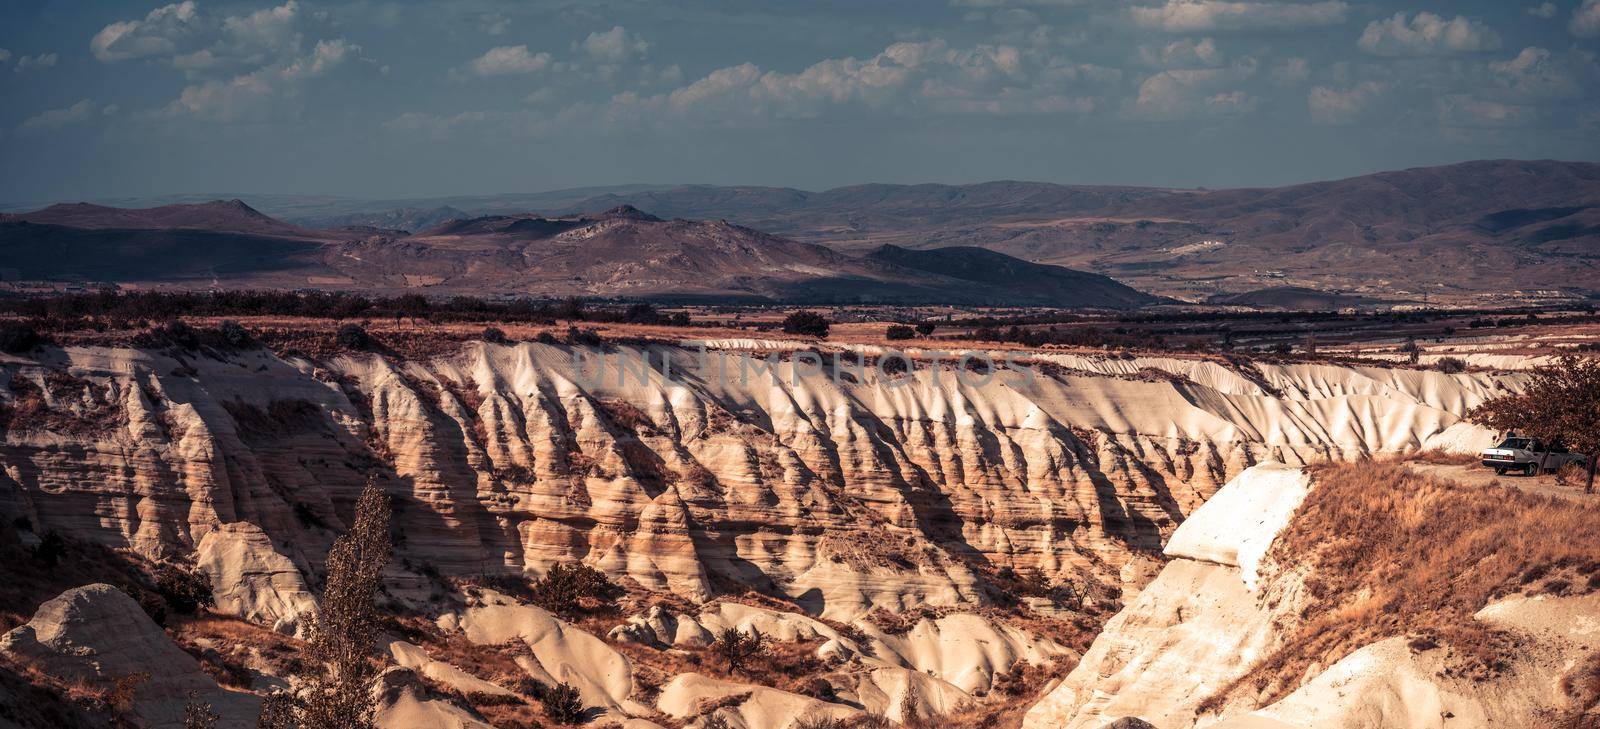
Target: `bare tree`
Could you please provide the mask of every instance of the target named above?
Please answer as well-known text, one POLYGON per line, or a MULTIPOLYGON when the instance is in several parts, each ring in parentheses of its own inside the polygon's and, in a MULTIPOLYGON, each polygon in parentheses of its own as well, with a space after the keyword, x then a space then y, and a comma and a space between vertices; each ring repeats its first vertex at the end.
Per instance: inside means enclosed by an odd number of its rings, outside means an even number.
POLYGON ((1564 355, 1553 364, 1534 368, 1524 391, 1491 399, 1468 413, 1468 420, 1499 431, 1513 431, 1537 438, 1546 443, 1560 443, 1576 452, 1585 454, 1588 460, 1586 493, 1593 493, 1597 459, 1600 455, 1600 359, 1564 355))
POLYGON ((718 635, 712 645, 712 651, 727 664, 730 673, 742 672, 747 663, 758 658, 766 652, 765 636, 753 628, 748 632, 740 631, 733 628, 727 628, 718 635))
POLYGON ((372 729, 375 706, 370 688, 378 670, 370 656, 380 629, 375 599, 383 570, 390 558, 390 509, 386 495, 370 480, 358 499, 355 520, 350 530, 335 542, 327 557, 327 581, 319 608, 311 624, 304 671, 295 678, 296 693, 291 698, 269 697, 258 726, 272 729, 290 726, 302 729, 372 729), (268 723, 268 713, 272 713, 274 723, 268 723))

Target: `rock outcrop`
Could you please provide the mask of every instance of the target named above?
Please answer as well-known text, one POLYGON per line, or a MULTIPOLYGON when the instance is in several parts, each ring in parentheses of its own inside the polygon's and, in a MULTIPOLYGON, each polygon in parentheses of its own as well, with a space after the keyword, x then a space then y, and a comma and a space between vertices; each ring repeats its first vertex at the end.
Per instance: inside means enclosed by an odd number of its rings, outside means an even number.
MULTIPOLYGON (((1320 565, 1299 563, 1275 551, 1264 561, 1275 541, 1299 523, 1301 503, 1316 496, 1318 485, 1298 469, 1268 462, 1241 473, 1177 529, 1165 550, 1172 560, 1140 595, 1109 621, 1075 668, 1025 716, 1023 729, 1071 729, 1101 727, 1113 721, 1135 719, 1163 729, 1214 727, 1233 729, 1358 729, 1368 727, 1537 727, 1557 725, 1593 708, 1593 684, 1600 647, 1600 594, 1559 584, 1558 592, 1499 597, 1461 620, 1489 629, 1465 640, 1507 641, 1499 648, 1467 644, 1463 648, 1496 656, 1486 670, 1471 669, 1458 649, 1432 640, 1427 629, 1408 631, 1404 623, 1383 623, 1384 598, 1370 599, 1352 614, 1365 623, 1384 627, 1373 639, 1290 676, 1292 691, 1274 700, 1258 689, 1270 680, 1270 655, 1296 638, 1298 628, 1318 616, 1311 598, 1320 565)), ((1411 541, 1406 549, 1441 549, 1441 544, 1411 541)), ((1394 516, 1397 522, 1427 520, 1426 513, 1394 516)), ((1342 565, 1342 569, 1367 571, 1371 564, 1342 565)), ((1341 535, 1329 534, 1319 540, 1335 543, 1341 535)))
POLYGON ((316 598, 310 593, 300 572, 290 560, 276 551, 266 533, 256 525, 241 522, 222 525, 208 532, 201 539, 196 550, 196 568, 210 580, 216 610, 288 634, 297 635, 303 632, 302 617, 314 616, 317 606, 316 598))
POLYGON ((29 622, 0 637, 0 654, 62 682, 83 684, 110 693, 120 684, 131 689, 130 719, 142 726, 159 727, 182 725, 186 704, 191 693, 211 705, 222 727, 254 728, 261 701, 253 695, 224 689, 202 671, 198 662, 172 642, 133 599, 110 585, 95 584, 69 590, 42 605, 29 622))
POLYGON ((1299 469, 1265 462, 1237 476, 1177 529, 1164 552, 1172 559, 1137 598, 1111 619, 1072 672, 1026 716, 1023 729, 1093 728, 1130 715, 1162 727, 1192 725, 1200 703, 1250 669, 1275 642, 1274 620, 1293 611, 1292 599, 1270 608, 1261 604, 1251 589, 1256 564, 1307 493, 1308 479, 1299 469), (1250 580, 1241 564, 1249 565, 1250 580))
POLYGON ((450 574, 540 574, 552 563, 582 560, 614 577, 698 601, 722 591, 752 588, 789 598, 814 614, 847 622, 875 609, 981 606, 986 568, 1039 569, 1052 578, 1138 589, 1140 569, 1121 579, 1133 551, 1158 549, 1176 525, 1232 476, 1264 458, 1291 463, 1471 443, 1488 435, 1460 421, 1461 414, 1517 377, 1326 365, 1259 365, 1176 358, 1110 359, 1038 354, 989 378, 958 378, 951 362, 894 373, 870 366, 837 377, 806 366, 802 352, 699 351, 667 345, 599 351, 562 346, 469 344, 457 355, 408 362, 363 353, 319 361, 256 350, 217 356, 174 350, 75 348, 0 360, 0 403, 27 418, 10 418, 0 448, 0 515, 154 557, 173 556, 241 540, 260 570, 249 593, 223 596, 237 609, 276 623, 304 607, 285 560, 311 581, 333 536, 343 530, 361 485, 373 474, 395 498, 399 558, 450 574), (256 524, 266 538, 232 533, 238 523, 256 524))

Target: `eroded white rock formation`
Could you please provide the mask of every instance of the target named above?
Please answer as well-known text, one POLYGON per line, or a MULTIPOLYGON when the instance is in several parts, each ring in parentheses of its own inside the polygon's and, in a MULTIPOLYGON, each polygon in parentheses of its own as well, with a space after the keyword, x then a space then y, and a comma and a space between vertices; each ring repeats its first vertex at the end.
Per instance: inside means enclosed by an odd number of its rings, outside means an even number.
POLYGON ((1544 727, 1571 707, 1562 687, 1566 675, 1600 648, 1600 595, 1508 597, 1484 607, 1474 618, 1515 635, 1517 648, 1505 670, 1491 678, 1459 676, 1447 663, 1447 652, 1400 636, 1376 641, 1317 671, 1292 693, 1266 706, 1251 706, 1249 697, 1236 697, 1201 712, 1203 704, 1246 675, 1300 625, 1300 581, 1316 577, 1294 569, 1278 569, 1264 585, 1256 568, 1314 485, 1299 469, 1266 462, 1240 474, 1178 528, 1165 550, 1172 560, 1140 595, 1110 620, 1074 670, 1025 716, 1023 729, 1072 729, 1101 726, 1129 716, 1163 729, 1215 727, 1230 729, 1365 729, 1371 727, 1544 727))
MULTIPOLYGON (((1119 359, 1037 355, 1031 380, 1005 370, 984 383, 961 382, 948 364, 888 375, 871 368, 841 379, 784 362, 751 364, 738 352, 651 347, 648 373, 634 365, 620 384, 614 358, 596 382, 593 350, 582 367, 568 346, 469 344, 458 355, 404 363, 363 354, 318 362, 251 351, 218 359, 197 354, 86 347, 0 360, 0 375, 40 391, 43 415, 8 428, 1 445, 0 512, 53 530, 158 557, 188 554, 224 524, 252 523, 301 574, 312 575, 369 473, 379 473, 396 500, 400 557, 458 574, 541 572, 553 563, 574 560, 698 602, 722 588, 746 586, 786 596, 815 614, 848 621, 878 607, 894 612, 924 604, 958 608, 982 603, 980 566, 1036 568, 1055 578, 1118 584, 1131 547, 1153 549, 1226 479, 1264 458, 1287 461, 1474 444, 1487 434, 1460 421, 1460 414, 1516 379, 1368 367, 1247 365, 1174 358, 1119 359)), ((241 595, 242 610, 298 610, 255 603, 241 595)), ((25 387, 0 389, 13 405, 25 387)), ((269 583, 290 575, 275 561, 269 583)))
POLYGON ((208 702, 219 717, 219 726, 242 729, 255 726, 261 700, 251 694, 224 689, 202 671, 198 662, 171 641, 133 599, 111 585, 95 584, 69 590, 40 606, 29 622, 0 637, 0 655, 66 683, 80 683, 110 693, 121 682, 132 689, 131 720, 141 726, 158 727, 181 726, 191 691, 203 702, 208 702))

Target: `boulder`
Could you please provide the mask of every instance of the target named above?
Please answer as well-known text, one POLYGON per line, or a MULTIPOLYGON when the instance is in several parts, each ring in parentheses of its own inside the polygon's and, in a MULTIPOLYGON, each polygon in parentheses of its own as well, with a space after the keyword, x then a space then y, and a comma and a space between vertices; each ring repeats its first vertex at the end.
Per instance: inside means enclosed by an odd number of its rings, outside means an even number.
POLYGON ((0 654, 58 680, 112 690, 119 681, 134 681, 130 720, 139 726, 181 726, 189 695, 193 693, 212 706, 221 727, 254 728, 261 700, 251 694, 224 689, 203 672, 199 663, 170 640, 133 599, 111 585, 93 584, 69 590, 41 605, 30 621, 0 637, 0 654))
POLYGON ((304 629, 302 617, 316 613, 317 605, 300 572, 289 558, 276 551, 269 536, 258 526, 243 521, 222 525, 206 534, 196 549, 197 569, 209 578, 217 611, 270 627, 279 633, 299 635, 304 629))

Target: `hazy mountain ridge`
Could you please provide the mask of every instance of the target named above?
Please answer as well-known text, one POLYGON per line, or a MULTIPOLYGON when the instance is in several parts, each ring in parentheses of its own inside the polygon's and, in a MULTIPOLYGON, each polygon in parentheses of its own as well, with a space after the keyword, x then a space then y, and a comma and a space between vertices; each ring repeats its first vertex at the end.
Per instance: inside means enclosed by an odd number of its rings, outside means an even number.
POLYGON ((805 243, 823 244, 843 253, 864 255, 888 243, 908 250, 979 246, 1025 260, 1108 275, 1139 290, 1197 301, 1262 290, 1302 288, 1388 300, 1472 301, 1484 293, 1515 297, 1594 294, 1600 271, 1600 163, 1501 160, 1405 170, 1291 186, 1207 191, 1003 181, 964 185, 858 185, 817 192, 777 187, 693 185, 640 185, 534 193, 368 202, 320 197, 264 196, 266 208, 302 225, 386 229, 329 233, 332 237, 358 238, 435 228, 451 219, 478 216, 575 218, 571 211, 633 206, 663 218, 719 220, 805 243))
POLYGON ((940 303, 964 305, 1130 307, 1158 301, 1101 276, 1036 265, 973 248, 991 261, 983 275, 844 254, 822 245, 791 240, 721 221, 665 220, 624 204, 597 214, 546 218, 530 214, 453 218, 415 234, 366 226, 314 231, 284 224, 235 201, 130 210, 82 204, 49 207, 36 213, 6 216, 0 227, 0 266, 23 280, 105 281, 172 287, 328 288, 385 292, 568 295, 635 298, 776 301, 806 303, 940 303))

